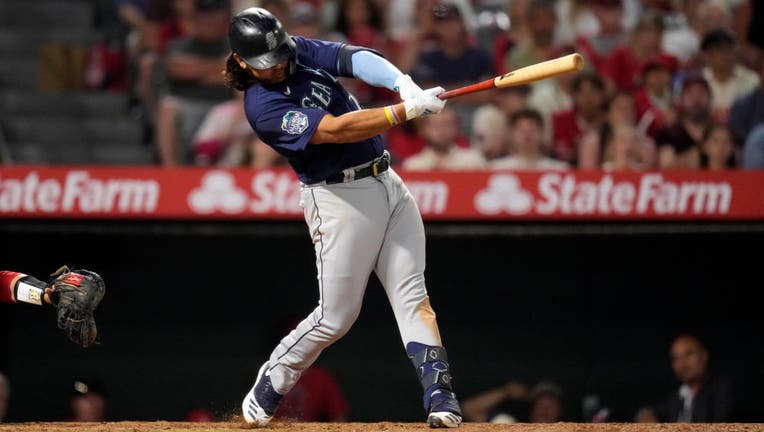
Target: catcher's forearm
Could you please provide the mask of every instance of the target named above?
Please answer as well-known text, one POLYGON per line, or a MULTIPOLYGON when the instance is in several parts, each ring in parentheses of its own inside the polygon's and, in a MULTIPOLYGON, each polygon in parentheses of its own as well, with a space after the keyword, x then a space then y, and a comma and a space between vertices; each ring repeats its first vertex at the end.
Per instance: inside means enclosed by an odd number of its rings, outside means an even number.
POLYGON ((45 292, 47 284, 31 276, 21 273, 9 271, 0 271, 0 301, 10 303, 21 302, 39 305, 50 302, 45 292))

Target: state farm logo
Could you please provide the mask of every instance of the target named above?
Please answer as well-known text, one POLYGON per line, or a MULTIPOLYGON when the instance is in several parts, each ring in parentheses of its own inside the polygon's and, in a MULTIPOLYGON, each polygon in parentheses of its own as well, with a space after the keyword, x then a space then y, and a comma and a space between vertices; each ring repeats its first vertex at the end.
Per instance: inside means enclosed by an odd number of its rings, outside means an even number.
POLYGON ((95 178, 86 170, 73 170, 60 177, 43 179, 37 171, 31 171, 21 178, 0 178, 0 213, 67 213, 100 214, 114 213, 125 214, 150 214, 156 211, 160 196, 160 186, 157 181, 149 179, 121 178, 95 178))
POLYGON ((533 195, 522 188, 520 180, 515 176, 510 174, 502 175, 494 175, 489 179, 487 188, 477 193, 475 199, 475 205, 479 212, 489 215, 493 215, 498 214, 504 211, 508 213, 518 215, 527 213, 532 209, 533 203, 533 195))
POLYGON ((293 176, 286 172, 265 171, 252 175, 249 189, 240 187, 234 174, 227 171, 215 170, 207 173, 202 177, 199 187, 191 190, 187 198, 188 206, 195 212, 201 214, 208 214, 219 212, 231 215, 247 213, 262 214, 267 213, 290 214, 297 214, 302 213, 299 203, 300 184, 293 176))
POLYGON ((235 179, 233 175, 227 172, 221 171, 213 171, 204 176, 201 183, 201 187, 191 191, 188 198, 189 206, 195 211, 199 213, 206 214, 219 210, 231 214, 239 213, 243 211, 247 202, 247 197, 245 192, 236 186, 235 179))
POLYGON ((489 177, 486 188, 475 194, 474 206, 481 214, 494 215, 505 213, 512 215, 522 215, 530 213, 541 215, 553 215, 598 216, 620 215, 624 216, 652 214, 659 215, 723 215, 729 213, 733 197, 733 187, 726 181, 721 182, 690 180, 672 181, 657 173, 648 173, 636 178, 616 180, 610 175, 604 175, 594 180, 580 180, 574 172, 568 173, 551 172, 540 175, 535 185, 522 185, 518 177, 511 174, 497 174, 489 177))

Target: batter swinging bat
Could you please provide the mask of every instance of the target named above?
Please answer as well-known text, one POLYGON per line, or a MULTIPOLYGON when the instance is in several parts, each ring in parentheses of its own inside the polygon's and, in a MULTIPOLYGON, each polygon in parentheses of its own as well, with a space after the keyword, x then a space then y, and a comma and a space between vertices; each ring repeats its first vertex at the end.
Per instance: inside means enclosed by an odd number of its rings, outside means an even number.
POLYGON ((584 65, 583 57, 577 53, 568 55, 518 69, 492 79, 459 88, 442 93, 438 97, 443 100, 462 95, 495 88, 502 88, 521 85, 567 73, 580 71, 584 65))

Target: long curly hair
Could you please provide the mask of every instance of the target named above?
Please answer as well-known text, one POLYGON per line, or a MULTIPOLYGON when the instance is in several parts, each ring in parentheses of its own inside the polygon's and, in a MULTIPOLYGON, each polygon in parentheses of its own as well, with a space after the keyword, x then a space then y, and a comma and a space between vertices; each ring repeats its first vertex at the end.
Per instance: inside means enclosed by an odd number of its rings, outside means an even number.
POLYGON ((225 69, 222 73, 224 77, 225 84, 229 87, 236 90, 244 91, 252 85, 258 82, 251 72, 241 67, 234 57, 234 53, 232 51, 226 59, 225 69))

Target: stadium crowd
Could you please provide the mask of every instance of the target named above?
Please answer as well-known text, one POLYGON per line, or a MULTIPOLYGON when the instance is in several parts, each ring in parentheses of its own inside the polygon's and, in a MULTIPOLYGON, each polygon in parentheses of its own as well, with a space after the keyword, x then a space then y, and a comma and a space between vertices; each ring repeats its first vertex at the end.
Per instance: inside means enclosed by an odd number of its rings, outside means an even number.
MULTIPOLYGON (((481 92, 450 100, 444 115, 421 118, 390 130, 383 136, 396 164, 410 170, 453 169, 592 169, 615 170, 764 168, 764 89, 760 86, 764 75, 764 39, 759 30, 763 6, 748 0, 302 0, 94 0, 102 34, 101 55, 91 55, 86 71, 88 88, 130 94, 131 112, 143 120, 146 144, 154 149, 158 165, 278 166, 286 162, 252 133, 243 113, 242 95, 224 87, 221 73, 228 50, 227 29, 231 14, 250 6, 266 7, 280 19, 291 34, 372 47, 383 54, 424 88, 435 85, 451 89, 572 52, 582 53, 586 63, 585 71, 514 88, 481 92)), ((382 106, 398 98, 393 92, 342 78, 363 106, 382 106)))

